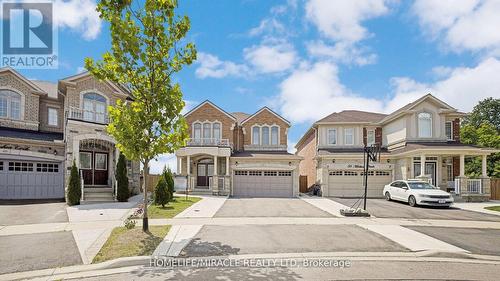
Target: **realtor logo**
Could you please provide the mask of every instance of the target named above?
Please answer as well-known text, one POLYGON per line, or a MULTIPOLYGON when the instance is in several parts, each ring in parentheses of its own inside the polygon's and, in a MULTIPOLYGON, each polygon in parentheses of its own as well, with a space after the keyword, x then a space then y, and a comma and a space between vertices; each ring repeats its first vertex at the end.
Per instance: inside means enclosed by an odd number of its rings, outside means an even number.
POLYGON ((53 3, 49 1, 2 1, 2 31, 1 67, 8 66, 18 69, 50 69, 57 68, 57 34, 56 25, 54 24, 53 3))

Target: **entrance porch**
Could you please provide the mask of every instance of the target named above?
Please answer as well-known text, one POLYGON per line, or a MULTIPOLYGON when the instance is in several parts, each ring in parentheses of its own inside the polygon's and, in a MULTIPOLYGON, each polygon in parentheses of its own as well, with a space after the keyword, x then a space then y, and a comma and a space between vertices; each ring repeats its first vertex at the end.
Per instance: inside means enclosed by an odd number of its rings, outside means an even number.
POLYGON ((187 188, 189 192, 203 194, 225 195, 229 194, 231 182, 231 178, 229 170, 229 156, 221 156, 205 154, 200 154, 196 155, 177 156, 177 174, 186 177, 187 181, 187 188))

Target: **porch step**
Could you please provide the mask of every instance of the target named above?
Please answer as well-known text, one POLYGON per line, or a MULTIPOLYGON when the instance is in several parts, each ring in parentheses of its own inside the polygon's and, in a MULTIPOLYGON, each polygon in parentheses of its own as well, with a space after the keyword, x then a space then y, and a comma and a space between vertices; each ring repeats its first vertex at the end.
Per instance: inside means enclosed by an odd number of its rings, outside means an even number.
POLYGON ((84 190, 84 201, 87 202, 112 202, 114 201, 113 192, 113 188, 109 187, 85 187, 84 190))
POLYGON ((84 187, 84 192, 89 193, 113 193, 113 188, 111 187, 84 187))

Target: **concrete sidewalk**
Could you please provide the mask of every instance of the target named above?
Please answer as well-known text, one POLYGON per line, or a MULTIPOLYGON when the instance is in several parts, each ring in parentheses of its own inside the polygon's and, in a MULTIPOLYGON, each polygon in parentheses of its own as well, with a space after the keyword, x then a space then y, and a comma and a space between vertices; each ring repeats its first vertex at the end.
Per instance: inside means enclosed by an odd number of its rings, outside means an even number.
MULTIPOLYGON (((227 197, 215 196, 193 196, 195 197, 199 197, 203 199, 199 201, 174 217, 176 218, 212 218, 222 206, 226 201, 227 197)), ((182 196, 181 194, 177 196, 182 196)))
POLYGON ((69 222, 90 222, 101 221, 124 220, 129 213, 134 208, 140 203, 141 203, 144 195, 140 194, 130 197, 128 202, 115 202, 97 203, 78 205, 69 207, 68 206, 66 210, 68 215, 69 222))
POLYGON ((152 256, 163 256, 174 257, 178 256, 184 247, 187 246, 194 236, 199 232, 203 225, 177 225, 172 227, 167 235, 155 250, 152 256))
POLYGON ((349 208, 349 207, 329 199, 320 197, 304 195, 305 196, 300 196, 299 198, 308 203, 322 210, 327 212, 336 217, 344 217, 344 216, 340 214, 340 210, 343 209, 349 208))
POLYGON ((500 212, 484 209, 485 207, 496 206, 500 206, 500 201, 498 200, 490 200, 492 201, 484 202, 460 202, 454 203, 454 205, 453 206, 461 209, 470 211, 483 213, 487 214, 500 216, 500 212))

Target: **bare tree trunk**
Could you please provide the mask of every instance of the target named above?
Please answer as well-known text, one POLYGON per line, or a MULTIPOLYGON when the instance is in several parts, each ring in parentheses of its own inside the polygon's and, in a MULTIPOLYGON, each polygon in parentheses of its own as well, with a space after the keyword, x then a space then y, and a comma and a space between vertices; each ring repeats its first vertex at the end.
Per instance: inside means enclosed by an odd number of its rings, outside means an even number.
POLYGON ((148 219, 147 206, 148 208, 147 185, 149 170, 149 160, 144 161, 143 176, 144 180, 143 182, 144 186, 143 187, 143 194, 144 192, 143 203, 144 207, 143 208, 143 232, 148 232, 149 230, 148 219))

